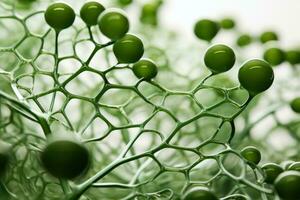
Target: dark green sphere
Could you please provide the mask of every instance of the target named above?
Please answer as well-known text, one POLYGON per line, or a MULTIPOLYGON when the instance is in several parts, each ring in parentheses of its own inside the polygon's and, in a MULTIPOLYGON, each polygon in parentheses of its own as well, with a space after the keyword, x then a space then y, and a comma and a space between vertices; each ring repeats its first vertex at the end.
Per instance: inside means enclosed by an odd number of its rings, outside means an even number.
POLYGON ((240 35, 237 39, 236 44, 240 47, 244 47, 249 45, 250 43, 251 45, 252 40, 251 36, 247 34, 242 34, 244 35, 240 35))
POLYGON ((260 37, 261 44, 262 43, 266 43, 270 41, 276 41, 278 40, 278 36, 275 32, 269 31, 265 31, 267 32, 263 32, 260 37))
POLYGON ((81 144, 75 141, 70 140, 66 139, 62 139, 64 140, 59 140, 49 143, 43 151, 41 155, 41 160, 45 169, 52 175, 55 177, 65 179, 72 179, 84 173, 88 169, 90 159, 88 150, 81 144))
POLYGON ((134 63, 136 62, 143 56, 144 52, 144 47, 142 42, 139 38, 135 36, 130 34, 126 34, 125 36, 117 41, 116 42, 113 46, 113 51, 119 63, 134 63))
POLYGON ((233 29, 235 26, 235 21, 233 19, 229 18, 225 18, 220 21, 220 26, 224 29, 233 29))
POLYGON ((253 146, 249 146, 242 149, 241 154, 247 161, 256 165, 260 162, 261 158, 261 154, 259 150, 255 147, 253 146))
POLYGON ((300 198, 300 172, 296 171, 286 171, 282 173, 276 178, 276 179, 274 183, 276 191, 281 198, 287 200, 299 200, 300 198))
POLYGON ((191 189, 184 195, 183 200, 218 200, 218 198, 210 191, 206 188, 202 187, 196 187, 191 189))
POLYGON ((142 78, 146 80, 150 80, 156 76, 158 72, 156 64, 152 61, 148 59, 142 59, 133 65, 133 71, 135 75, 139 78, 142 78))
POLYGON ((99 27, 101 31, 104 35, 112 40, 117 40, 121 38, 128 32, 129 28, 129 21, 126 15, 122 10, 116 9, 107 9, 99 16, 98 23, 99 27))
POLYGON ((273 184, 275 180, 279 175, 280 174, 284 171, 282 167, 281 166, 274 163, 267 163, 262 166, 262 170, 264 171, 265 175, 265 181, 266 183, 273 184))
POLYGON ((103 5, 97 2, 93 1, 89 2, 88 2, 83 5, 80 11, 80 15, 82 19, 87 25, 88 26, 92 26, 97 25, 98 19, 98 18, 100 15, 105 9, 103 5))
POLYGON ((288 168, 288 170, 299 171, 300 173, 300 162, 295 162, 291 164, 288 168))
POLYGON ((282 50, 278 48, 270 48, 265 51, 263 56, 265 61, 266 61, 273 66, 275 66, 279 65, 285 61, 285 52, 282 50))
POLYGON ((296 97, 298 98, 293 99, 290 104, 292 110, 297 113, 300 113, 300 97, 296 97))
POLYGON ((58 2, 60 3, 55 3, 49 6, 46 11, 44 16, 46 21, 49 26, 53 28, 57 31, 60 31, 69 27, 73 24, 75 19, 75 15, 74 11, 68 4, 62 3, 58 2))
POLYGON ((248 91, 250 95, 255 95, 264 91, 268 89, 272 84, 274 80, 274 73, 272 67, 266 62, 258 59, 254 59, 244 63, 240 69, 238 74, 238 78, 241 85, 244 88, 248 91))
POLYGON ((4 176, 6 171, 7 171, 10 155, 9 156, 10 150, 10 144, 8 144, 4 142, 0 141, 0 178, 4 176))
POLYGON ((199 39, 204 40, 209 42, 216 36, 219 31, 220 27, 218 23, 208 19, 205 19, 197 21, 194 27, 194 33, 199 39))
POLYGON ((233 66, 236 60, 234 52, 231 48, 225 45, 220 44, 210 47, 206 52, 204 58, 205 65, 215 74, 225 72, 231 69, 233 66))
POLYGON ((300 64, 300 51, 298 50, 290 50, 285 52, 286 56, 285 54, 286 61, 292 65, 300 64))

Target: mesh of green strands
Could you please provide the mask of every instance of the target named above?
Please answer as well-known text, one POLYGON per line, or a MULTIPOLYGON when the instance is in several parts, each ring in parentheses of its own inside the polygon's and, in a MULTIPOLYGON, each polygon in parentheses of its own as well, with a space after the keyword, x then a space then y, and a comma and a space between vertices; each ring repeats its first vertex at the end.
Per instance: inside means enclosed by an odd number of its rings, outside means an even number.
MULTIPOLYGON (((238 86, 228 89, 206 84, 214 76, 208 75, 204 79, 193 82, 185 76, 181 77, 187 86, 187 90, 171 90, 172 82, 163 85, 156 79, 147 82, 134 76, 130 65, 115 65, 111 47, 113 42, 101 42, 103 38, 97 29, 87 29, 84 25, 75 24, 60 34, 57 41, 54 32, 42 21, 44 12, 36 12, 26 17, 20 17, 3 5, 1 7, 7 15, 1 17, 1 25, 6 26, 4 19, 15 25, 7 28, 7 34, 1 40, 1 62, 0 123, 0 138, 14 145, 10 166, 6 175, 1 181, 3 194, 14 199, 103 199, 180 199, 189 188, 196 186, 208 188, 222 199, 240 198, 249 199, 267 198, 267 195, 272 196, 272 191, 263 185, 262 171, 258 168, 248 165, 246 160, 229 145, 235 134, 234 120, 246 107, 251 101, 246 95, 242 102, 236 102, 231 96, 242 89, 238 86), (62 133, 76 134, 87 144, 93 159, 90 169, 87 174, 72 181, 59 180, 52 177, 40 166, 39 154, 46 142, 43 133, 50 134, 50 128, 53 133, 62 133), (41 20, 41 26, 33 31, 28 26, 29 21, 36 17, 41 20), (207 100, 205 95, 212 95, 212 99, 207 100), (80 45, 84 52, 79 52, 80 45)), ((166 66, 165 71, 170 78, 177 74, 166 66)))

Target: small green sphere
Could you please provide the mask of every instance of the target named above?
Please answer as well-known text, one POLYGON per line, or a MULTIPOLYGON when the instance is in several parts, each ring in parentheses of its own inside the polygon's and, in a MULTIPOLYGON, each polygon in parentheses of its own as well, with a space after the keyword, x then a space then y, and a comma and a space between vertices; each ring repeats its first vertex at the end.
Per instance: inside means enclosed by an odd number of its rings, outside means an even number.
POLYGON ((98 22, 99 27, 101 31, 104 35, 112 40, 117 40, 121 38, 128 32, 129 28, 129 21, 126 15, 122 10, 118 9, 108 9, 101 13, 99 17, 98 22))
POLYGON ((273 70, 269 64, 264 61, 258 59, 254 59, 244 63, 240 69, 238 74, 238 78, 241 85, 244 88, 248 91, 250 95, 255 95, 264 91, 268 89, 272 84, 274 80, 274 74, 273 70))
POLYGON ((133 1, 134 0, 118 0, 118 3, 123 6, 127 6, 131 4, 133 1))
POLYGON ((48 25, 55 29, 56 31, 60 31, 69 27, 73 24, 75 19, 75 15, 74 11, 68 4, 62 3, 58 2, 60 3, 55 3, 49 6, 46 11, 44 16, 46 21, 48 25))
POLYGON ((291 103, 290 104, 292 110, 297 113, 300 113, 300 97, 296 97, 298 98, 293 99, 291 103))
POLYGON ((200 20, 197 22, 196 23, 194 27, 194 33, 199 39, 204 40, 209 42, 216 36, 219 31, 220 27, 219 24, 211 20, 207 19, 202 19, 204 20, 200 20))
POLYGON ((135 75, 139 78, 142 78, 146 80, 150 80, 156 76, 158 72, 156 64, 152 61, 148 59, 141 59, 141 60, 134 64, 133 67, 133 71, 135 75))
POLYGON ((251 36, 247 34, 242 34, 244 35, 240 35, 237 39, 236 44, 240 47, 244 47, 249 45, 250 43, 251 45, 252 40, 251 36))
POLYGON ((263 32, 260 37, 261 44, 262 43, 266 43, 270 41, 276 41, 278 40, 278 36, 275 32, 269 31, 265 31, 267 32, 263 32))
POLYGON ((156 26, 158 22, 157 16, 158 14, 158 9, 160 5, 152 2, 153 3, 147 3, 144 5, 143 5, 140 16, 140 20, 142 23, 151 25, 156 26))
POLYGON ((267 163, 262 166, 262 170, 264 171, 265 175, 265 182, 271 184, 273 184, 275 180, 278 176, 280 174, 284 171, 282 167, 281 166, 274 163, 267 163))
POLYGON ((139 38, 135 36, 130 34, 126 34, 125 36, 116 42, 113 46, 113 51, 119 63, 134 63, 136 62, 143 56, 144 52, 144 47, 142 42, 139 38))
POLYGON ((285 52, 286 56, 285 54, 286 61, 292 65, 300 64, 300 51, 298 50, 290 50, 285 52))
POLYGON ((231 69, 233 66, 236 60, 234 52, 231 48, 225 45, 220 44, 210 47, 206 52, 204 58, 205 65, 215 74, 225 72, 231 69))
POLYGON ((300 198, 300 172, 296 171, 286 171, 282 173, 276 178, 276 179, 274 183, 275 187, 276 190, 278 194, 282 199, 291 200, 299 200, 300 198))
POLYGON ((233 19, 229 18, 225 18, 220 21, 220 26, 224 29, 233 29, 235 26, 235 21, 233 19))
POLYGON ((105 10, 104 6, 101 4, 97 2, 93 1, 89 2, 88 2, 83 5, 80 11, 80 15, 82 19, 87 25, 88 26, 92 26, 97 25, 99 15, 105 10))
POLYGON ((266 61, 273 66, 275 66, 279 65, 285 61, 285 55, 284 51, 278 48, 270 48, 265 51, 263 56, 265 61, 266 61))
POLYGON ((247 161, 256 165, 260 162, 261 158, 261 154, 259 150, 255 147, 253 146, 249 146, 242 149, 241 154, 247 161))
POLYGON ((291 164, 288 168, 288 170, 299 171, 300 173, 300 162, 295 162, 291 164))
POLYGON ((218 200, 218 198, 210 191, 206 188, 202 187, 195 187, 191 189, 184 195, 183 200, 218 200))
POLYGON ((61 139, 49 143, 43 151, 41 155, 41 160, 45 168, 49 173, 55 177, 65 179, 72 179, 84 173, 87 169, 89 165, 89 153, 87 149, 83 145, 78 142, 71 140, 65 139, 61 139))

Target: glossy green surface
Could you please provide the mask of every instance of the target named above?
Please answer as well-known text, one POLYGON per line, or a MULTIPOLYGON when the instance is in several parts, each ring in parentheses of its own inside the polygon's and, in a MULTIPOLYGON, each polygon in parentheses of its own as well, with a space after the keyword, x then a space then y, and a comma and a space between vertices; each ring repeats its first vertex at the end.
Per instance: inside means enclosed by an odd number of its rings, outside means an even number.
POLYGON ((206 52, 204 58, 205 65, 215 74, 225 72, 231 69, 233 66, 236 60, 234 52, 231 48, 225 45, 220 44, 210 47, 206 52))
POLYGON ((101 4, 97 2, 93 1, 89 2, 88 2, 83 5, 80 11, 80 15, 83 21, 89 26, 93 26, 97 24, 99 15, 105 10, 104 6, 101 4))
POLYGON ((279 39, 277 34, 275 32, 269 31, 265 31, 267 32, 263 32, 260 36, 260 42, 262 43, 266 43, 270 41, 277 41, 279 39))
POLYGON ((240 35, 237 39, 236 44, 241 47, 244 47, 249 45, 250 43, 251 45, 252 40, 251 36, 247 34, 242 34, 244 35, 240 35))
POLYGON ((299 113, 300 113, 300 97, 296 97, 298 98, 293 99, 291 103, 290 104, 291 107, 294 112, 299 113))
POLYGON ((136 62, 143 56, 144 52, 144 47, 142 42, 139 38, 135 36, 130 34, 126 34, 125 36, 116 42, 113 46, 113 51, 119 63, 134 63, 136 62))
POLYGON ((220 26, 224 29, 233 29, 235 26, 235 21, 233 19, 229 18, 225 18, 220 21, 220 26))
POLYGON ((286 59, 286 61, 292 65, 295 65, 300 63, 300 51, 296 50, 290 50, 286 51, 285 55, 286 59))
POLYGON ((152 61, 148 59, 141 59, 141 60, 134 64, 133 67, 133 71, 135 75, 139 78, 144 78, 145 80, 149 80, 155 77, 156 76, 158 72, 156 64, 152 61))
POLYGON ((211 192, 206 188, 202 187, 196 187, 191 189, 184 195, 183 200, 218 200, 218 198, 211 192))
POLYGON ((278 176, 280 174, 284 171, 282 167, 274 163, 267 163, 262 166, 262 168, 265 174, 265 182, 271 184, 273 183, 278 176))
POLYGON ((55 177, 59 178, 68 179, 72 179, 80 175, 85 172, 89 165, 89 153, 87 149, 83 145, 71 140, 63 139, 65 140, 59 140, 49 143, 43 151, 41 155, 41 160, 45 169, 51 174, 55 177))
POLYGON ((244 88, 248 91, 250 95, 255 95, 264 91, 268 89, 272 84, 274 80, 274 74, 273 70, 270 65, 266 62, 258 59, 254 59, 244 63, 240 69, 238 74, 238 78, 241 85, 244 88))
POLYGON ((288 171, 281 173, 276 179, 274 184, 277 192, 280 197, 285 200, 299 200, 300 198, 300 172, 296 171, 288 171))
POLYGON ((68 4, 62 3, 58 2, 60 3, 55 3, 49 6, 46 11, 44 16, 46 21, 48 25, 56 30, 56 31, 60 31, 69 27, 72 25, 75 19, 75 15, 74 11, 68 4))
POLYGON ((220 27, 218 23, 208 19, 205 19, 197 21, 194 27, 194 33, 199 39, 204 40, 209 42, 216 36, 219 31, 220 27))
POLYGON ((122 10, 118 9, 107 9, 99 16, 98 23, 100 30, 104 35, 112 40, 117 40, 121 38, 128 32, 129 28, 129 21, 126 15, 122 10))
POLYGON ((290 170, 299 171, 300 173, 300 162, 295 162, 291 164, 288 168, 288 170, 290 170))
POLYGON ((256 164, 256 165, 260 162, 261 158, 261 154, 259 150, 255 147, 251 146, 249 146, 242 149, 241 154, 245 159, 251 163, 256 164))
POLYGON ((265 51, 263 56, 265 61, 266 61, 273 66, 275 66, 279 65, 285 61, 285 52, 282 50, 278 48, 270 48, 265 51))

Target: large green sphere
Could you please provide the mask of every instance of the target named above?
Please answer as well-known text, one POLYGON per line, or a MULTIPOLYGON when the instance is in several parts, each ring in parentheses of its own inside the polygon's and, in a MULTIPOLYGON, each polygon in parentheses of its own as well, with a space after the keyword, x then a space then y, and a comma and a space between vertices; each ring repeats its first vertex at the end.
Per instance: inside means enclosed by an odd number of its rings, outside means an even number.
POLYGON ((89 165, 89 153, 87 149, 81 144, 75 141, 66 139, 61 139, 56 141, 50 142, 43 151, 41 155, 41 160, 46 170, 55 177, 65 179, 72 179, 84 173, 87 169, 89 165))
POLYGON ((113 51, 119 63, 134 63, 138 61, 143 55, 144 51, 144 47, 142 42, 139 38, 135 36, 130 34, 126 34, 125 36, 116 42, 113 46, 113 51))
POLYGON ((97 2, 93 1, 89 2, 88 2, 83 5, 80 11, 80 15, 82 19, 87 25, 88 26, 93 26, 97 24, 99 15, 105 10, 104 6, 101 4, 97 2))
POLYGON ((236 44, 240 47, 244 47, 249 45, 250 43, 251 45, 252 40, 251 36, 247 34, 244 34, 240 35, 237 39, 236 44))
POLYGON ((274 184, 277 192, 280 197, 285 200, 299 200, 300 198, 300 172, 296 171, 288 171, 281 173, 276 179, 274 184))
POLYGON ((281 166, 274 163, 267 163, 262 166, 262 170, 264 171, 265 175, 265 182, 271 184, 273 184, 275 180, 279 175, 280 174, 284 171, 282 167, 281 166))
POLYGON ((196 187, 191 189, 184 195, 183 200, 218 200, 218 198, 211 192, 206 188, 202 187, 196 187))
POLYGON ((291 107, 294 112, 299 113, 300 113, 300 97, 296 97, 298 98, 293 99, 291 103, 290 104, 291 107))
POLYGON ((48 25, 55 29, 56 31, 60 31, 69 27, 72 25, 75 19, 75 14, 73 9, 68 5, 64 3, 60 3, 59 1, 59 3, 55 3, 49 6, 46 11, 44 16, 46 21, 48 25))
POLYGON ((241 85, 244 88, 248 91, 250 95, 255 95, 264 91, 268 89, 272 84, 274 80, 274 74, 273 70, 269 64, 264 61, 258 59, 254 59, 244 63, 240 69, 238 74, 238 78, 241 85))
POLYGON ((259 150, 255 147, 253 146, 249 146, 242 149, 241 154, 247 161, 256 165, 260 162, 261 158, 261 154, 259 150))
POLYGON ((270 48, 265 51, 263 56, 265 61, 266 61, 273 66, 275 66, 279 65, 285 61, 285 52, 282 50, 278 48, 270 48))
POLYGON ((107 9, 99 16, 98 23, 100 30, 104 35, 112 40, 117 40, 121 38, 128 32, 129 28, 129 21, 126 15, 122 10, 118 9, 107 9))
POLYGON ((199 39, 204 40, 209 42, 216 36, 219 31, 220 27, 218 23, 208 19, 205 19, 197 21, 194 27, 194 33, 199 39))
POLYGON ((265 31, 267 32, 263 32, 260 37, 261 44, 262 43, 266 43, 270 41, 276 41, 278 40, 278 36, 275 32, 269 31, 265 31))
POLYGON ((215 74, 225 72, 231 69, 233 66, 236 60, 234 52, 231 48, 225 45, 220 44, 210 47, 206 52, 204 58, 205 65, 215 74))
POLYGON ((292 65, 300 64, 300 51, 298 50, 289 50, 287 51, 286 52, 286 56, 285 54, 286 61, 292 65))
POLYGON ((221 20, 220 23, 221 27, 224 29, 233 29, 235 26, 235 21, 233 19, 229 18, 225 18, 221 20))
POLYGON ((141 60, 134 64, 133 67, 133 71, 135 75, 139 78, 142 78, 146 80, 150 80, 156 76, 158 72, 156 64, 152 61, 148 59, 141 59, 141 60))

